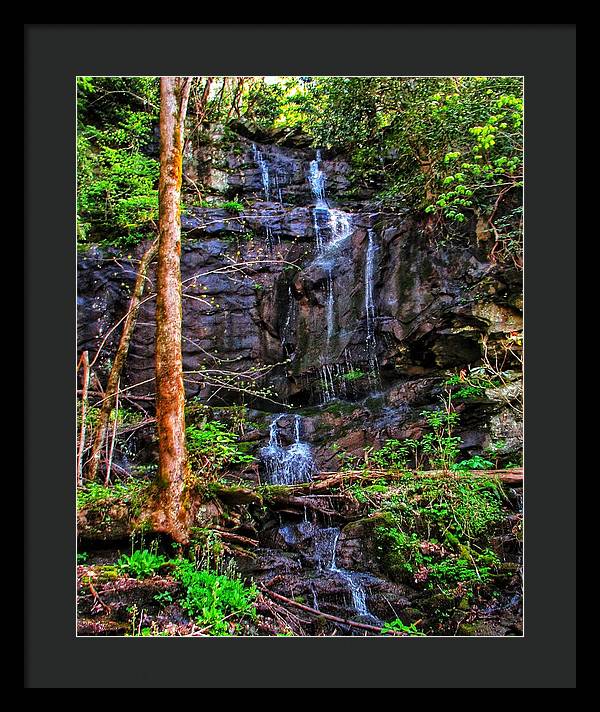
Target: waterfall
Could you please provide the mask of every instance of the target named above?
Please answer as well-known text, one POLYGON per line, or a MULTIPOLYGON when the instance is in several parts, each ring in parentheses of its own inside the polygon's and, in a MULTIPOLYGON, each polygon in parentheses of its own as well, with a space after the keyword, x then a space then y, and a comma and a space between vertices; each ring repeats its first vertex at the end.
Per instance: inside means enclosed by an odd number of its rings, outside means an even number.
POLYGON ((280 205, 283 206, 283 200, 279 169, 276 168, 274 177, 275 179, 275 187, 280 205))
POLYGON ((374 270, 374 258, 378 248, 375 242, 375 238, 373 228, 368 228, 368 239, 365 260, 365 271, 364 275, 365 289, 365 308, 366 330, 366 342, 367 352, 370 368, 370 375, 378 380, 378 375, 377 346, 375 332, 375 312, 373 280, 374 270))
POLYGON ((298 445, 301 441, 300 436, 301 438, 301 415, 300 417, 297 413, 294 417, 295 442, 298 445))
POLYGON ((253 151, 254 159, 258 165, 261 175, 261 179, 264 195, 267 202, 270 198, 270 182, 268 165, 261 151, 257 148, 256 144, 253 144, 253 151))
POLYGON ((315 247, 317 253, 321 253, 323 249, 323 239, 321 227, 319 223, 318 212, 316 208, 313 212, 313 225, 315 236, 315 247))
POLYGON ((317 149, 316 157, 309 165, 308 181, 315 201, 315 206, 313 212, 313 224, 315 235, 315 245, 317 254, 322 253, 325 247, 330 249, 342 242, 351 234, 352 228, 351 215, 339 209, 330 208, 326 198, 325 189, 325 176, 320 166, 321 158, 321 152, 317 149))
POLYGON ((334 290, 334 286, 331 266, 328 266, 327 271, 327 277, 326 290, 327 294, 326 307, 327 337, 327 350, 329 350, 329 344, 334 332, 335 325, 334 322, 334 309, 335 303, 334 290))
POLYGON ((352 606, 358 615, 377 622, 376 617, 368 610, 366 602, 366 591, 362 582, 360 574, 354 572, 350 572, 338 569, 337 572, 346 582, 350 591, 352 600, 352 606))
POLYGON ((323 266, 327 275, 325 283, 325 309, 326 331, 325 362, 322 367, 321 390, 321 399, 323 403, 335 397, 336 390, 330 366, 327 362, 330 358, 330 343, 335 334, 336 325, 335 320, 335 289, 334 270, 338 256, 338 249, 347 239, 351 235, 353 227, 352 216, 340 209, 330 208, 325 195, 325 176, 320 166, 321 158, 321 151, 317 150, 315 159, 309 165, 308 181, 315 200, 315 206, 313 212, 313 224, 317 262, 323 266))
POLYGON ((346 240, 350 235, 352 231, 352 222, 351 215, 339 209, 329 209, 329 224, 331 235, 328 245, 329 248, 335 247, 346 240))
POLYGON ((320 528, 315 531, 314 538, 314 555, 317 565, 318 571, 336 571, 335 564, 335 552, 340 533, 339 527, 328 527, 326 528, 320 528))
POLYGON ((336 387, 333 375, 331 364, 323 364, 321 367, 321 377, 320 381, 321 389, 321 403, 324 404, 330 401, 336 397, 336 387))
POLYGON ((328 571, 341 577, 346 584, 350 593, 353 607, 357 615, 368 618, 373 621, 377 620, 368 610, 366 602, 366 591, 362 579, 364 575, 340 568, 336 565, 336 551, 341 529, 334 527, 318 529, 314 537, 314 549, 317 566, 319 571, 328 571))
POLYGON ((287 447, 282 447, 280 435, 279 422, 286 415, 276 415, 270 425, 269 444, 261 449, 260 454, 268 480, 272 484, 292 484, 311 481, 316 469, 310 445, 301 441, 301 417, 297 414, 294 419, 294 442, 287 447))
POLYGON ((316 202, 315 210, 319 210, 328 209, 328 205, 325 196, 325 177, 323 172, 320 167, 321 155, 320 150, 317 150, 315 159, 309 163, 309 183, 316 202))
POLYGON ((295 302, 293 297, 291 285, 288 285, 288 305, 286 319, 285 323, 281 332, 281 342, 282 346, 285 346, 287 342, 290 335, 292 319, 294 315, 294 308, 295 302))

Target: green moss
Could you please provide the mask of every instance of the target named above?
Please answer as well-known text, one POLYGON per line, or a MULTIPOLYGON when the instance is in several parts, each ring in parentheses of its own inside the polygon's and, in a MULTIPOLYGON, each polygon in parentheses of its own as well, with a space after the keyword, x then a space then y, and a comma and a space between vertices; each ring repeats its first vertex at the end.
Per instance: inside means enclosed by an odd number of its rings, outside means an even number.
POLYGON ((419 538, 415 533, 409 535, 397 528, 393 515, 388 513, 387 521, 376 529, 375 533, 376 539, 376 553, 378 561, 384 573, 388 575, 392 580, 399 582, 411 582, 415 571, 423 562, 423 558, 419 548, 419 538))
POLYGON ((473 636, 477 635, 477 628, 474 624, 468 623, 462 623, 459 627, 458 634, 464 636, 473 636))
POLYGON ((329 403, 325 408, 321 408, 321 412, 329 413, 333 415, 340 416, 350 414, 356 409, 356 405, 354 403, 338 401, 329 403))
POLYGON ((122 503, 128 505, 133 515, 139 514, 144 501, 148 498, 151 485, 149 481, 136 478, 131 478, 124 481, 120 481, 108 486, 93 482, 87 483, 77 491, 77 509, 81 510, 85 508, 101 511, 106 510, 116 503, 122 503))
POLYGON ((371 396, 366 398, 364 402, 364 406, 369 410, 371 414, 378 414, 382 413, 385 406, 385 401, 384 396, 371 396))

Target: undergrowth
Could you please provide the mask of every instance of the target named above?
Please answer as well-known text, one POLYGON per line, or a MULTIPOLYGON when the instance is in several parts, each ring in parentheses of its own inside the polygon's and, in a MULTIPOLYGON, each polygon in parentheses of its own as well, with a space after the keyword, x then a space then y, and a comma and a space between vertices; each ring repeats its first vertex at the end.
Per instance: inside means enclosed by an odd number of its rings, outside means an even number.
POLYGON ((95 482, 89 482, 78 488, 76 500, 78 510, 91 506, 98 506, 110 503, 114 501, 119 501, 129 505, 133 514, 138 514, 151 483, 147 480, 139 478, 131 478, 106 485, 95 482))

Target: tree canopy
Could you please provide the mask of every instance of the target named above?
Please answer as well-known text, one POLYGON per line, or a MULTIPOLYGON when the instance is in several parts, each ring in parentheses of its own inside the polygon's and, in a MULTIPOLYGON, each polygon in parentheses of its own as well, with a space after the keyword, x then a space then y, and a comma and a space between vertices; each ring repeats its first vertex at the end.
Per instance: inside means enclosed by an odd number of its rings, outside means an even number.
MULTIPOLYGON (((448 225, 464 222, 474 215, 494 237, 500 254, 520 261, 521 225, 521 188, 523 184, 523 86, 521 77, 197 77, 192 90, 187 132, 193 142, 202 140, 202 126, 241 118, 263 131, 288 128, 305 132, 313 146, 347 154, 352 161, 353 192, 372 191, 376 199, 389 206, 409 205, 448 225)), ((156 129, 158 118, 158 79, 150 77, 78 78, 78 240, 120 245, 136 243, 156 227, 158 170, 156 129)))

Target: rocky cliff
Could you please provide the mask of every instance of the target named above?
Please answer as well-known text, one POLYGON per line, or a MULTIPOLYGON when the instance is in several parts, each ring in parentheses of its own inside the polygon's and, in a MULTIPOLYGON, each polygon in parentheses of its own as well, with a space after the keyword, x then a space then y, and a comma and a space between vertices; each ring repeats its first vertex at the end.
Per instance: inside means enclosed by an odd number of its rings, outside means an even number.
MULTIPOLYGON (((448 375, 478 364, 483 355, 501 367, 506 382, 462 402, 460 433, 464 455, 476 454, 492 441, 501 441, 504 461, 518 459, 521 446, 521 424, 515 404, 520 398, 519 364, 505 344, 522 329, 521 272, 490 261, 490 242, 478 239, 475 223, 449 235, 422 215, 408 211, 388 213, 367 193, 352 186, 350 166, 343 156, 314 152, 298 134, 262 136, 239 124, 235 131, 216 127, 202 144, 189 150, 184 165, 189 189, 182 208, 183 354, 188 397, 198 396, 213 406, 246 402, 266 441, 271 414, 290 410, 304 414, 306 438, 313 446, 319 467, 336 466, 332 442, 355 456, 389 438, 417 437, 425 426, 418 413, 435 404, 448 375), (239 373, 237 384, 252 390, 273 389, 267 398, 226 388, 239 373), (207 386, 203 371, 222 379, 224 387, 207 386), (198 206, 197 187, 201 191, 203 208, 198 206)), ((108 369, 118 333, 109 330, 123 316, 144 244, 127 250, 93 247, 80 254, 78 268, 78 347, 93 354, 106 337, 98 367, 108 369)), ((152 394, 154 329, 153 270, 149 270, 147 297, 141 308, 122 383, 133 396, 152 394)))

